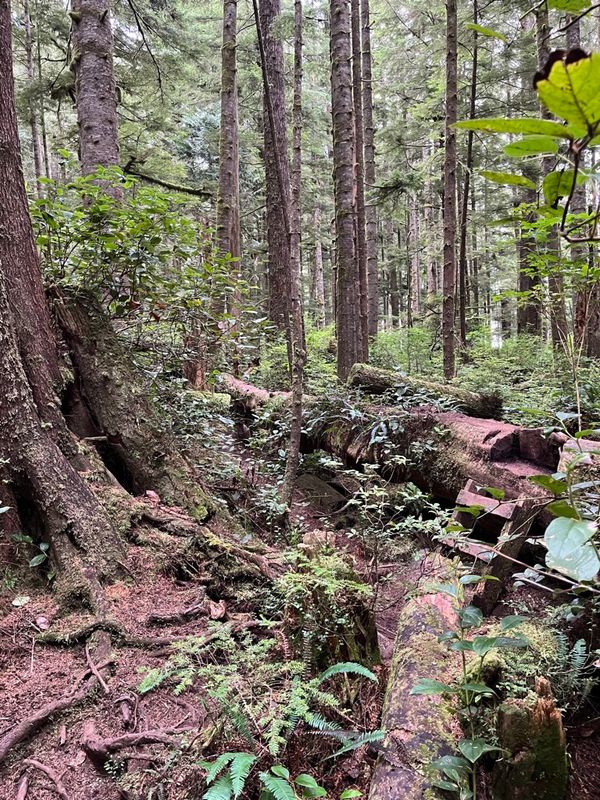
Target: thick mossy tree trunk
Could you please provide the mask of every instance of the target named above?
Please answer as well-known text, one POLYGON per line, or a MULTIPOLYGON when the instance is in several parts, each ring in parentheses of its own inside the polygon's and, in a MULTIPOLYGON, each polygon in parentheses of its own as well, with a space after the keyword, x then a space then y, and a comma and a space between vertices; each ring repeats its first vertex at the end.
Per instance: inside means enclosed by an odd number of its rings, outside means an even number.
POLYGON ((199 523, 208 518, 214 510, 190 464, 182 454, 152 404, 123 343, 116 334, 98 302, 89 295, 64 295, 56 296, 53 304, 56 318, 68 349, 73 366, 74 380, 68 389, 65 412, 70 427, 78 436, 93 438, 106 465, 124 487, 133 494, 142 494, 149 489, 156 492, 165 504, 183 506, 199 523))

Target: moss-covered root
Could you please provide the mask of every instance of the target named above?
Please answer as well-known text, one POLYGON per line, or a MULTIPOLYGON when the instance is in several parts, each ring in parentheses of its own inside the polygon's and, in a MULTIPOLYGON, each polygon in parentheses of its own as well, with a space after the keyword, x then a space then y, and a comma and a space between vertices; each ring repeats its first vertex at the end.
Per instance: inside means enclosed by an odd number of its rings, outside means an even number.
POLYGON ((493 800, 565 800, 568 781, 568 767, 565 736, 560 712, 556 707, 548 681, 539 677, 536 681, 536 697, 533 702, 525 700, 510 700, 501 705, 498 714, 498 732, 500 744, 507 754, 495 764, 493 777, 493 800))

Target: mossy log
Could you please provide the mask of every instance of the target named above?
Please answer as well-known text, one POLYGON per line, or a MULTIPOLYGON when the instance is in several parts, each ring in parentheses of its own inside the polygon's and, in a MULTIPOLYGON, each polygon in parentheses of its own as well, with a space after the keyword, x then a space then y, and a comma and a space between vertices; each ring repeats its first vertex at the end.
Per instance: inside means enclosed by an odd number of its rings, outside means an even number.
POLYGON ((452 384, 442 384, 417 377, 403 375, 390 371, 359 363, 353 366, 348 377, 348 385, 355 388, 360 388, 371 394, 381 394, 389 390, 400 388, 416 393, 423 393, 437 399, 446 398, 455 402, 461 411, 468 415, 483 418, 500 419, 502 415, 502 398, 496 393, 477 393, 466 390, 452 384))
POLYGON ((449 577, 451 567, 448 560, 436 555, 427 559, 423 566, 423 575, 418 584, 420 592, 408 602, 401 613, 382 715, 382 727, 385 731, 382 753, 375 767, 368 800, 431 800, 437 796, 426 776, 428 763, 441 755, 453 753, 461 733, 452 703, 441 696, 414 696, 409 693, 418 680, 425 678, 449 683, 460 668, 459 657, 438 641, 438 637, 456 624, 456 616, 449 596, 429 590, 431 583, 449 577))
POLYGON ((536 697, 533 702, 526 700, 509 700, 501 705, 498 712, 498 736, 500 745, 504 751, 503 757, 495 763, 493 776, 493 800, 564 800, 567 794, 568 778, 568 764, 565 735, 560 711, 556 707, 548 681, 539 677, 536 681, 536 697))

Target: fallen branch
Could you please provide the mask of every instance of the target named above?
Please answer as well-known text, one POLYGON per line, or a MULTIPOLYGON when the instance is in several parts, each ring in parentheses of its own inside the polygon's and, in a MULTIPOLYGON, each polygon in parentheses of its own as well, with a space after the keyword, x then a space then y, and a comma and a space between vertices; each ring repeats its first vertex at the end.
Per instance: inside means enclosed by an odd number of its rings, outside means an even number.
POLYGON ((153 744, 162 744, 166 746, 178 747, 181 742, 181 737, 188 731, 162 730, 150 730, 137 733, 128 733, 112 738, 103 739, 96 733, 94 721, 89 719, 85 724, 82 739, 82 746, 88 757, 95 767, 100 771, 104 770, 106 763, 114 753, 129 747, 153 744))
POLYGON ((23 774, 19 781, 17 793, 16 800, 26 800, 27 795, 28 791, 28 786, 29 780, 27 774, 23 774))
POLYGON ((95 677, 98 681, 101 687, 105 694, 108 694, 110 690, 106 682, 102 676, 98 667, 94 663, 92 658, 90 654, 88 642, 85 646, 85 654, 88 665, 91 672, 95 677))
POLYGON ((183 622, 199 616, 208 616, 210 612, 209 602, 204 591, 202 598, 191 606, 175 612, 162 614, 158 613, 149 615, 146 621, 146 625, 159 625, 183 622))
POLYGON ((56 790, 61 799, 62 800, 70 800, 69 795, 61 779, 61 776, 52 768, 45 764, 34 759, 26 759, 24 763, 33 767, 44 773, 55 785, 56 790))

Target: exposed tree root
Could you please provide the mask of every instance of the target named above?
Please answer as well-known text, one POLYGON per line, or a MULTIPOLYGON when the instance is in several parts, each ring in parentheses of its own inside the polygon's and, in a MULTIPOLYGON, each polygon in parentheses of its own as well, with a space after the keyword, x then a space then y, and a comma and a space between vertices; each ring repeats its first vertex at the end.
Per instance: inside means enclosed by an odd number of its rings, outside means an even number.
POLYGON ((92 676, 81 689, 45 705, 30 716, 23 719, 0 739, 0 763, 2 763, 11 749, 27 739, 42 727, 57 714, 82 704, 92 693, 97 684, 97 679, 92 676))
POLYGON ((206 591, 203 590, 200 598, 192 605, 179 611, 165 614, 158 613, 149 615, 146 621, 146 625, 162 625, 183 622, 199 616, 208 616, 210 613, 210 602, 206 595, 206 591))
POLYGON ((29 780, 27 774, 23 774, 19 781, 17 793, 16 800, 26 800, 28 789, 29 780))
POLYGON ((62 800, 70 800, 69 795, 63 783, 60 775, 52 768, 34 759, 26 759, 25 764, 32 766, 45 774, 55 784, 56 792, 62 800))
POLYGON ((176 747, 180 745, 182 737, 187 731, 175 730, 151 730, 135 733, 129 733, 113 738, 103 739, 96 733, 94 721, 90 720, 85 723, 82 741, 82 746, 88 757, 97 769, 102 771, 110 757, 119 751, 129 747, 152 744, 161 744, 168 746, 176 747))

